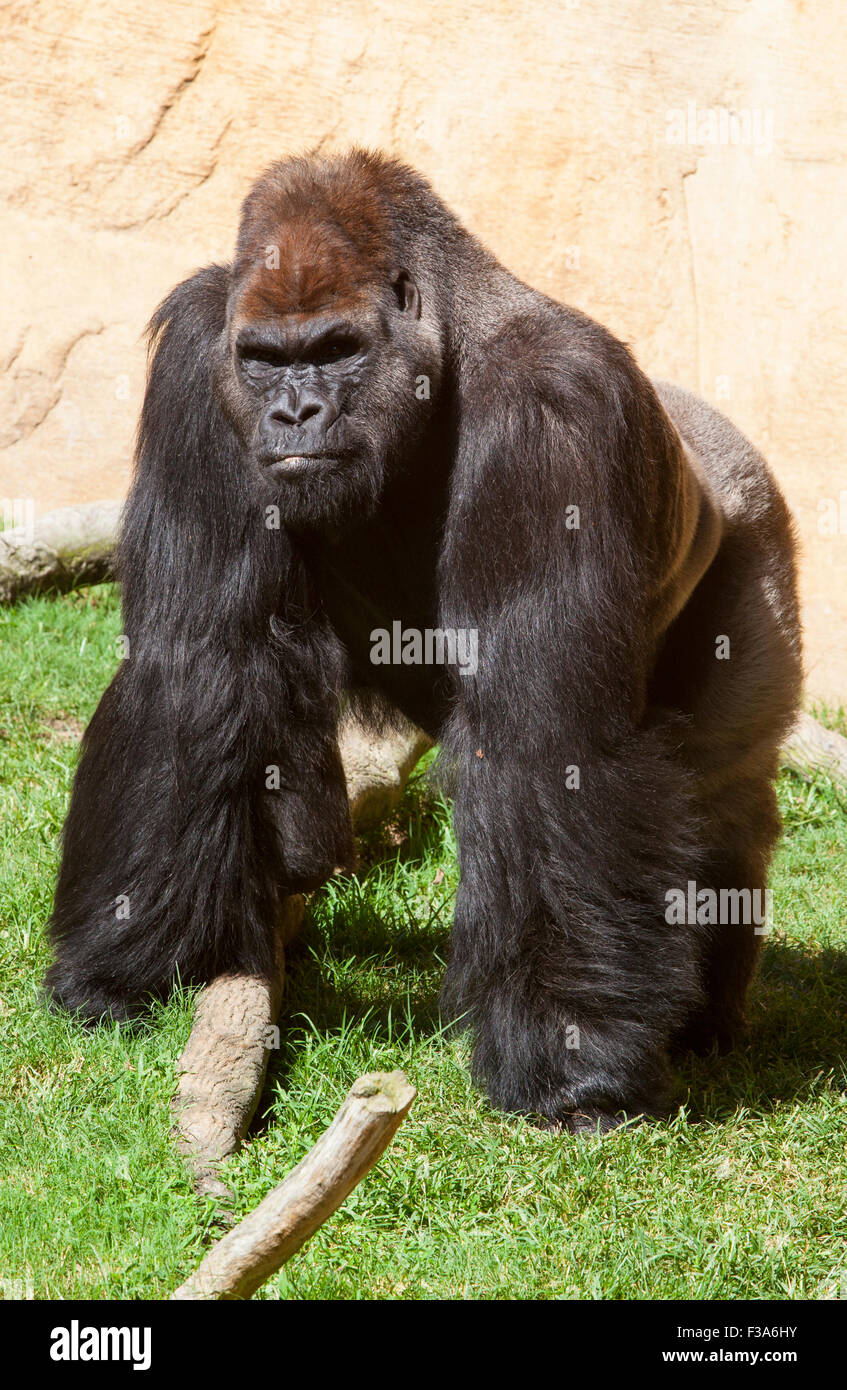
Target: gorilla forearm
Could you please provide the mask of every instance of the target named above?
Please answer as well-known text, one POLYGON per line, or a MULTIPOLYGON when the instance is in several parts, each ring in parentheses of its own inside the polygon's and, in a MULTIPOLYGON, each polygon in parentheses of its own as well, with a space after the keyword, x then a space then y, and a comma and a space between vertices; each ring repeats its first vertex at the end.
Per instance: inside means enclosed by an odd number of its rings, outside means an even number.
MULTIPOLYGON (((316 887, 338 866, 350 863, 351 835, 345 787, 333 734, 309 726, 297 741, 289 728, 274 742, 257 739, 256 686, 242 686, 243 712, 232 699, 204 724, 200 708, 193 736, 175 741, 172 710, 160 680, 149 683, 123 670, 107 691, 86 734, 64 836, 63 859, 50 930, 58 955, 47 980, 57 1000, 91 1018, 131 1016, 152 995, 165 994, 176 973, 185 982, 207 980, 228 969, 267 974, 273 967, 273 933, 283 895, 316 887), (281 786, 267 791, 267 767, 280 768, 281 786)), ((219 693, 225 682, 220 664, 208 678, 219 693)))
POLYGON ((474 1070, 496 1105, 569 1123, 572 1113, 593 1107, 606 1113, 660 1111, 666 1099, 667 1039, 701 1000, 697 939, 664 922, 664 886, 700 878, 704 858, 697 837, 694 798, 673 756, 673 730, 633 731, 614 748, 589 746, 590 729, 549 729, 532 754, 524 744, 520 755, 467 736, 451 747, 459 764, 456 816, 462 870, 444 1000, 452 1017, 466 1012, 475 1034, 474 1070), (579 768, 579 786, 567 786, 567 768, 579 768))

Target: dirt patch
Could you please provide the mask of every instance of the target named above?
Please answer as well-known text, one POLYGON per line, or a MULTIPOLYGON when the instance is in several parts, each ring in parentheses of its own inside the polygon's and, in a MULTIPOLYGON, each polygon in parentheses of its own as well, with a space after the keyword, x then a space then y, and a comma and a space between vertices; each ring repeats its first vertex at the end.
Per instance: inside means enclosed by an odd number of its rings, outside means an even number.
POLYGON ((43 722, 44 737, 51 741, 60 742, 71 740, 79 740, 83 734, 85 726, 83 722, 74 716, 61 714, 47 717, 43 722))

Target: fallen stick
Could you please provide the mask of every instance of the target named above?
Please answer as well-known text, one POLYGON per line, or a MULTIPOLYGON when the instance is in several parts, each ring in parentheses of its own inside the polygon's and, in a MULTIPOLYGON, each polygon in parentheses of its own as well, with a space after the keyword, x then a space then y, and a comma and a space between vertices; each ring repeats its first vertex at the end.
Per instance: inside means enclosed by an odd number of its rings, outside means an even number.
POLYGON ((300 928, 305 908, 302 895, 286 898, 277 938, 277 969, 271 978, 244 974, 219 975, 199 995, 189 1039, 177 1063, 178 1085, 172 1104, 178 1148, 192 1168, 196 1192, 226 1201, 233 1195, 217 1176, 219 1162, 238 1148, 252 1120, 263 1087, 270 1054, 277 1041, 275 1026, 281 1006, 284 978, 284 948, 300 928))
POLYGON ((386 818, 398 805, 412 771, 424 753, 433 746, 432 740, 421 730, 405 719, 398 711, 395 715, 396 729, 382 737, 376 737, 365 730, 356 719, 348 715, 342 720, 339 732, 339 746, 343 763, 352 818, 357 832, 373 827, 386 818))
POLYGON ((416 1093, 401 1070, 388 1074, 369 1074, 356 1081, 328 1129, 284 1181, 264 1198, 258 1207, 213 1246, 194 1273, 171 1295, 173 1300, 229 1300, 247 1299, 296 1252, 340 1205, 381 1156, 407 1114, 416 1093))
POLYGON ((847 738, 836 732, 828 729, 810 715, 803 712, 783 745, 781 753, 782 766, 793 771, 809 782, 821 772, 836 781, 847 782, 847 738))

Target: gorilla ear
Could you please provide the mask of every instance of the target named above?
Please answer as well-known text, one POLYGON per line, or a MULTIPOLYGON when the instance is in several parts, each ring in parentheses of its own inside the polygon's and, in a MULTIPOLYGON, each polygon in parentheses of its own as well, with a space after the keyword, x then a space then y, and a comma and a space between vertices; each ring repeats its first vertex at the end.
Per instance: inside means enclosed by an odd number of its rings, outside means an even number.
POLYGON ((414 318, 420 318, 421 312, 421 297, 418 287, 407 270, 401 268, 393 274, 391 282, 401 312, 412 314, 414 318))

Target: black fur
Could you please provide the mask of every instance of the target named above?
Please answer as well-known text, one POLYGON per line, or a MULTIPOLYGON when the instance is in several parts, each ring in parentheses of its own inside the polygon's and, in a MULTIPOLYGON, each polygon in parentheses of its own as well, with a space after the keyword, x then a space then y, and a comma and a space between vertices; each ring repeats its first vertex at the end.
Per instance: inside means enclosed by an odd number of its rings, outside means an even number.
POLYGON ((669 887, 762 887, 778 826, 773 789, 779 743, 798 706, 799 648, 791 520, 762 459, 716 411, 676 388, 651 385, 624 346, 598 325, 520 284, 463 229, 418 175, 378 156, 355 152, 341 160, 292 160, 271 169, 246 201, 235 264, 203 270, 172 293, 153 318, 153 357, 120 553, 129 654, 87 731, 67 825, 51 932, 58 956, 48 978, 56 998, 89 1017, 129 1015, 174 977, 204 980, 224 969, 268 969, 280 894, 316 885, 351 856, 350 824, 335 736, 339 694, 366 683, 440 739, 455 781, 461 879, 444 1006, 474 1024, 474 1070, 496 1105, 578 1128, 666 1107, 669 1047, 675 1040, 728 1042, 738 1029, 758 943, 751 929, 668 926, 664 914, 669 887), (369 633, 398 619, 407 627, 477 628, 480 666, 472 678, 441 667, 371 666, 369 633), (356 330, 340 365, 290 345, 330 311, 356 330), (269 243, 283 248, 279 272, 262 261, 269 243), (717 636, 730 637, 731 660, 715 660, 717 636), (281 767, 281 789, 266 791, 267 766, 281 767), (267 506, 279 507, 281 529, 267 527, 267 506), (116 919, 117 897, 127 895, 130 917, 116 919), (580 787, 568 787, 564 769, 577 766, 580 787))

